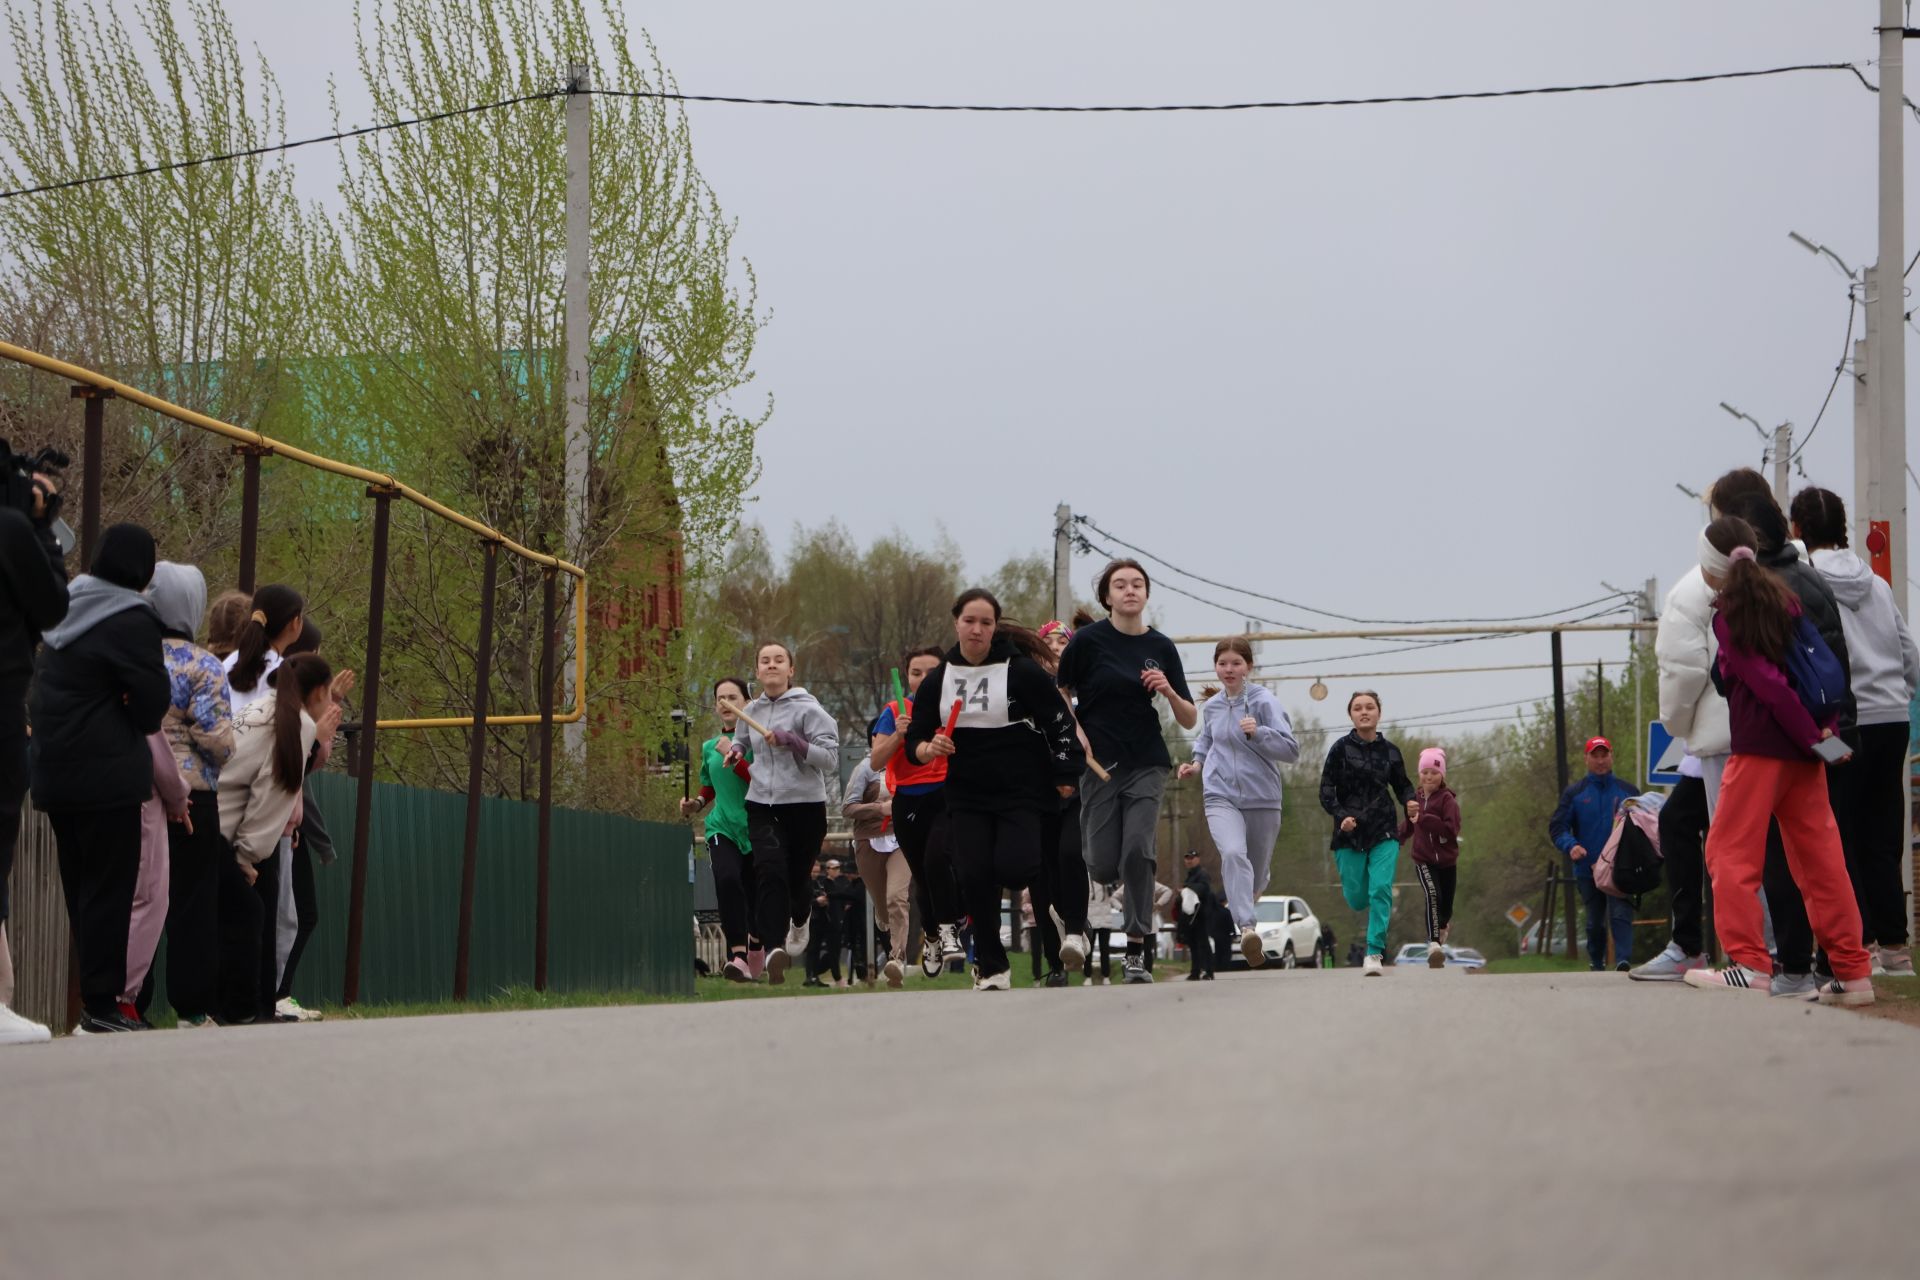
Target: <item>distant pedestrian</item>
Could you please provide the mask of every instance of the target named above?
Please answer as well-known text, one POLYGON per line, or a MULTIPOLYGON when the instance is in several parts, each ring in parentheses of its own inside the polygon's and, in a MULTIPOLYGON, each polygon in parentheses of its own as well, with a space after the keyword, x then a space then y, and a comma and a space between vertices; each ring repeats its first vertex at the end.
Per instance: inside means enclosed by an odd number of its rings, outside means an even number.
POLYGON ((1215 914, 1221 909, 1218 898, 1195 850, 1188 850, 1183 857, 1185 879, 1181 895, 1181 934, 1190 950, 1191 966, 1186 980, 1213 980, 1218 962, 1213 951, 1215 914))
POLYGON ((1401 842, 1411 841, 1410 855, 1425 898, 1429 968, 1443 968, 1455 897, 1461 816, 1455 793, 1445 784, 1446 754, 1442 748, 1426 748, 1419 756, 1418 794, 1398 832, 1401 842))
POLYGON ((1396 836, 1403 807, 1413 806, 1414 791, 1399 748, 1378 731, 1382 708, 1377 693, 1362 690, 1351 695, 1347 710, 1354 729, 1332 745, 1323 769, 1319 792, 1320 805, 1335 821, 1333 844, 1345 899, 1350 909, 1367 912, 1368 924, 1363 968, 1366 976, 1381 976, 1393 901, 1393 883, 1399 848, 1396 836))
MULTIPOLYGON (((894 798, 885 787, 884 774, 874 768, 869 757, 860 758, 843 791, 842 812, 853 824, 854 855, 861 879, 888 936, 890 950, 882 972, 890 989, 903 986, 905 948, 908 941, 912 876, 893 826, 894 798)), ((856 929, 855 936, 864 943, 864 930, 856 929)))
POLYGON ((1585 912, 1589 968, 1594 971, 1606 970, 1608 933, 1611 929, 1616 969, 1625 973, 1630 967, 1633 919, 1632 902, 1605 893, 1594 882, 1594 866, 1611 834, 1615 813, 1622 801, 1639 794, 1631 784, 1613 774, 1613 752, 1609 739, 1594 736, 1585 743, 1586 776, 1567 787, 1548 823, 1548 835, 1555 845, 1568 857, 1585 912))

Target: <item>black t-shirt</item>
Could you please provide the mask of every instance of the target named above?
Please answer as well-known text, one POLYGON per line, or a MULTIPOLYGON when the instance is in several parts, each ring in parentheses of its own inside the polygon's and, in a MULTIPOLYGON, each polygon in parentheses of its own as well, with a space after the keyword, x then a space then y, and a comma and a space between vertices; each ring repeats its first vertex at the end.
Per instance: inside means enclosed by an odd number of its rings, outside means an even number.
POLYGON ((1077 630, 1060 660, 1058 683, 1076 695, 1078 716, 1097 760, 1106 768, 1171 767, 1171 759, 1164 740, 1158 706, 1159 696, 1148 691, 1141 681, 1142 671, 1155 667, 1165 674, 1175 694, 1192 701, 1177 648, 1165 635, 1150 628, 1139 636, 1120 632, 1106 619, 1077 630))

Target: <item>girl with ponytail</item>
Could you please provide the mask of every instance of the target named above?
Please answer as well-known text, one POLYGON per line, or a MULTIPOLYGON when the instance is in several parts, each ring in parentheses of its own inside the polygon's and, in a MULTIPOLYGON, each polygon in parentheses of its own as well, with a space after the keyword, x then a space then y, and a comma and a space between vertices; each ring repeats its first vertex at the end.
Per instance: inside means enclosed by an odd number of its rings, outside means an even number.
POLYGON ((288 646, 299 638, 304 624, 304 600, 298 591, 284 585, 270 584, 255 591, 247 619, 240 625, 235 650, 224 658, 231 688, 233 711, 236 716, 270 694, 269 683, 288 646))
POLYGON ((1715 590, 1713 627, 1720 649, 1711 675, 1729 704, 1732 748, 1704 855, 1714 890, 1715 924, 1731 961, 1726 969, 1690 969, 1683 980, 1698 987, 1769 992, 1773 967, 1761 926, 1759 901, 1769 825, 1777 820, 1791 872, 1802 893, 1814 935, 1828 955, 1835 978, 1820 985, 1817 997, 1823 1003, 1858 1005, 1873 1003, 1869 956, 1861 942, 1861 923, 1827 790, 1822 758, 1839 758, 1822 744, 1833 738, 1838 715, 1817 722, 1788 676, 1790 650, 1816 641, 1811 627, 1803 627, 1801 601, 1758 560, 1755 529, 1740 517, 1721 516, 1703 531, 1699 546, 1700 565, 1707 585, 1715 590))

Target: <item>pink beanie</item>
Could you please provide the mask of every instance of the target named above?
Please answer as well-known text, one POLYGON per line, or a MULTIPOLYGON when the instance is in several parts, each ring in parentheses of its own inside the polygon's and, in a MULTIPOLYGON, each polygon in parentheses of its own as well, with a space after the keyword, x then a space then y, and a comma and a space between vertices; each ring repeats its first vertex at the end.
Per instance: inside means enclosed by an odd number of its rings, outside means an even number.
POLYGON ((1444 778, 1446 770, 1446 756, 1444 750, 1440 748, 1435 747, 1422 750, 1419 756, 1418 765, 1419 769, 1424 770, 1430 768, 1438 769, 1444 778))

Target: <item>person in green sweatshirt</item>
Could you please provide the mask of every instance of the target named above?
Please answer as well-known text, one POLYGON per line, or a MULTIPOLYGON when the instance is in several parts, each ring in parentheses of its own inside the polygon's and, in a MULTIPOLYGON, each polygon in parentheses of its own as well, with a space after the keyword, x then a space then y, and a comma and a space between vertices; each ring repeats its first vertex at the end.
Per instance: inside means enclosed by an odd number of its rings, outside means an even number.
POLYGON ((765 968, 765 944, 750 930, 749 913, 754 879, 745 803, 750 777, 751 751, 737 732, 737 712, 747 699, 746 681, 728 676, 715 683, 715 709, 721 723, 721 733, 701 745, 700 795, 682 801, 682 814, 691 817, 711 808, 705 820, 705 837, 712 866, 722 928, 730 957, 722 972, 732 982, 754 982, 765 968))

